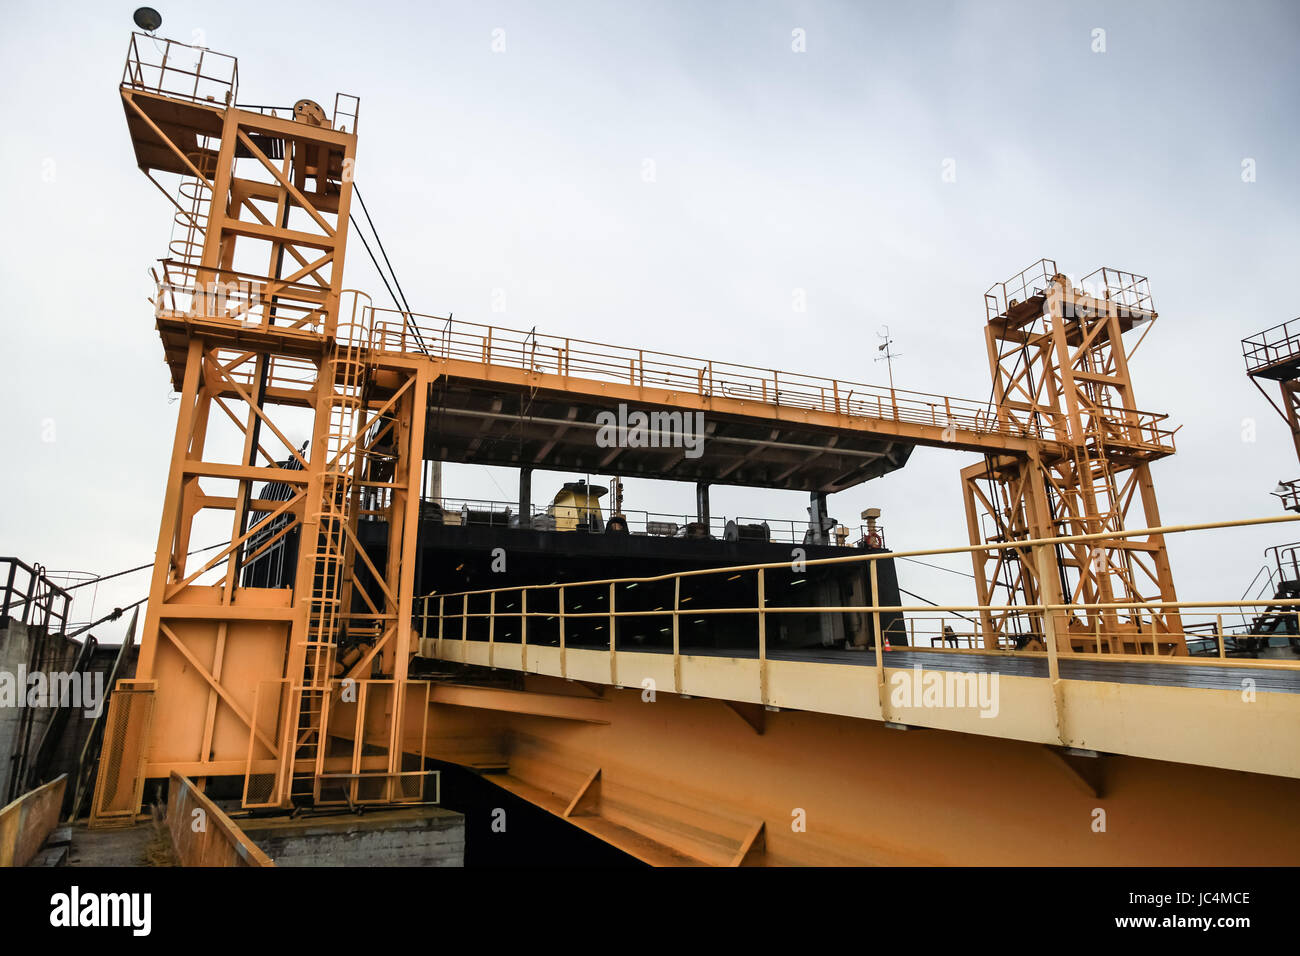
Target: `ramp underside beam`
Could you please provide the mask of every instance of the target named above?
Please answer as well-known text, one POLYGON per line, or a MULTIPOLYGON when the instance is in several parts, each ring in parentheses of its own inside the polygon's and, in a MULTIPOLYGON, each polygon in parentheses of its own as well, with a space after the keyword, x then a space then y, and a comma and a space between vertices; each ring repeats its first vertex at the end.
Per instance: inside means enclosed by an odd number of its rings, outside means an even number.
MULTIPOLYGON (((560 722, 525 715, 503 718, 504 771, 485 778, 646 862, 657 864, 1078 865, 1251 865, 1292 862, 1300 852, 1300 823, 1292 810, 1300 796, 1300 780, 1113 755, 1102 757, 1046 756, 1041 744, 939 731, 903 735, 871 721, 800 712, 768 714, 764 735, 722 712, 723 702, 661 695, 652 703, 629 689, 609 693, 607 724, 560 722)), ((543 692, 563 687, 539 677, 528 682, 543 692)))

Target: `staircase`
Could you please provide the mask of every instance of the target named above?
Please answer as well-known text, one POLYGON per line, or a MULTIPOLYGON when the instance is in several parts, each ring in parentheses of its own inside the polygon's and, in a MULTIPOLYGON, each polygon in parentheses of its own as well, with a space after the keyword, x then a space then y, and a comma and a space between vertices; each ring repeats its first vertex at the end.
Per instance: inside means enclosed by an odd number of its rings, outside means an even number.
MULTIPOLYGON (((1257 656, 1272 645, 1274 638, 1287 637, 1293 650, 1300 654, 1300 622, 1297 617, 1300 606, 1279 603, 1265 606, 1234 636, 1224 638, 1225 652, 1230 656, 1257 656)), ((1280 602, 1300 599, 1300 542, 1271 547, 1264 553, 1273 559, 1261 567, 1242 596, 1242 600, 1261 600, 1270 592, 1273 599, 1280 602)))
MULTIPOLYGON (((1297 625, 1297 607, 1293 605, 1270 605, 1252 619, 1245 642, 1247 650, 1258 651, 1268 646, 1273 636, 1289 636, 1291 646, 1300 651, 1300 629, 1297 625)), ((1300 598, 1300 580, 1290 579, 1283 579, 1278 582, 1274 598, 1280 600, 1292 600, 1300 598)))

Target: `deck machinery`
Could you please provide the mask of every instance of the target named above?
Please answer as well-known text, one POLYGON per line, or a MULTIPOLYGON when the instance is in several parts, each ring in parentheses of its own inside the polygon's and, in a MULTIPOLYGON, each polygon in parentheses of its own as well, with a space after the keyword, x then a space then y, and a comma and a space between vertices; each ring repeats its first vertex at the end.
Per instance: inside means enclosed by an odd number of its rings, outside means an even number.
POLYGON ((120 90, 137 165, 174 204, 175 236, 156 276, 155 319, 180 403, 137 674, 112 694, 92 822, 127 821, 139 810, 145 781, 179 773, 234 791, 246 809, 426 800, 430 759, 459 763, 646 861, 663 863, 1257 861, 1299 859, 1293 693, 1264 693, 1253 711, 1237 705, 1232 685, 1151 679, 1141 667, 1178 667, 1186 645, 1157 508, 1150 464, 1175 450, 1164 416, 1137 411, 1127 361, 1156 318, 1145 277, 1106 268, 1076 283, 1045 259, 986 295, 991 400, 974 402, 381 310, 342 286, 357 145, 358 100, 340 94, 331 113, 305 99, 290 109, 240 106, 233 57, 133 34, 120 90), (845 550, 833 562, 860 562, 870 586, 847 607, 776 608, 768 599, 782 565, 756 563, 724 570, 747 588, 744 607, 703 607, 720 589, 717 567, 585 584, 594 606, 579 610, 574 584, 518 582, 468 593, 423 593, 415 575, 426 459, 627 475, 807 490, 814 502, 902 466, 916 444, 982 454, 962 475, 981 619, 973 647, 961 658, 870 646, 783 653, 768 640, 776 614, 845 612, 881 622, 885 549, 845 550), (703 418, 702 452, 593 440, 600 414, 621 408, 703 418), (1001 677, 988 706, 935 708, 896 696, 904 681, 954 673, 953 662, 1001 677), (691 651, 681 632, 692 598, 699 614, 743 614, 755 638, 747 650, 691 651), (241 569, 292 531, 299 541, 285 587, 251 586, 241 569), (575 630, 657 615, 663 646, 636 648, 610 637, 572 643, 575 630), (197 526, 217 516, 231 541, 205 560, 189 558, 197 526), (1250 811, 1206 819, 1187 792, 1250 811), (635 606, 626 595, 640 583, 663 596, 635 606), (1107 808, 1123 838, 1095 826, 1097 806, 1107 808), (381 552, 360 540, 382 524, 381 552), (1174 838, 1194 824, 1197 841, 1174 838))

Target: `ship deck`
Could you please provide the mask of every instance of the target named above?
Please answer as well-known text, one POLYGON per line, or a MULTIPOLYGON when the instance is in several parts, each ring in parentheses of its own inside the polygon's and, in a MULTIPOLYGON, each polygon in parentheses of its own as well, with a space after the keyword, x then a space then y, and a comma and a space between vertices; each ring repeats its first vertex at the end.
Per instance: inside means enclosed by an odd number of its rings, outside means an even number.
MULTIPOLYGON (((1300 694, 1300 671, 1239 662, 1223 666, 1196 659, 1156 663, 1123 659, 1072 659, 1063 656, 1059 664, 1062 679, 1195 688, 1241 690, 1244 678, 1254 680, 1257 691, 1300 694)), ((1048 678, 1049 670, 1046 654, 1028 656, 1021 654, 963 652, 958 654, 921 648, 895 648, 887 652, 887 667, 892 668, 920 667, 925 670, 984 673, 1023 677, 1048 678)), ((856 666, 875 666, 874 654, 836 648, 769 650, 769 659, 856 666)), ((701 655, 756 659, 758 653, 732 650, 715 652, 705 650, 693 652, 701 655)), ((1300 661, 1295 655, 1289 655, 1292 662, 1300 661)))

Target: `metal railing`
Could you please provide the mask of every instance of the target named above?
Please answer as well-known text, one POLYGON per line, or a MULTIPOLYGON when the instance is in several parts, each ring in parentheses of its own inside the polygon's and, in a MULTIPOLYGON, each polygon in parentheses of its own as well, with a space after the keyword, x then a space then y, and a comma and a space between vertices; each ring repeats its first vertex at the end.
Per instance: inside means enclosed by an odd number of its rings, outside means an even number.
POLYGON ((305 281, 272 280, 267 277, 228 269, 216 269, 174 259, 161 260, 162 276, 155 275, 156 297, 153 301, 156 318, 226 320, 245 328, 294 330, 317 335, 325 334, 325 300, 329 291, 327 286, 305 281))
POLYGON ((1146 318, 1155 315, 1147 277, 1111 267, 1102 267, 1082 279, 1079 285, 1086 293, 1116 304, 1119 316, 1146 318))
MULTIPOLYGON (((555 517, 548 507, 531 506, 529 520, 522 522, 517 503, 494 500, 451 498, 423 498, 426 505, 440 509, 445 524, 463 526, 527 527, 537 530, 556 530, 555 517)), ((620 513, 625 519, 630 534, 660 537, 684 537, 689 524, 696 523, 694 515, 661 513, 625 508, 620 513)), ((602 509, 602 520, 598 522, 587 520, 587 509, 580 505, 560 505, 561 518, 578 521, 578 531, 605 533, 606 523, 613 514, 602 509)), ((726 534, 727 517, 710 517, 709 536, 721 538, 726 534)))
POLYGON ((68 629, 71 596, 68 591, 52 582, 41 565, 30 565, 14 557, 0 557, 0 609, 0 622, 12 618, 25 625, 43 628, 50 633, 63 633, 68 629))
POLYGON ((200 47, 133 31, 131 36, 121 85, 134 89, 192 101, 229 105, 235 101, 238 85, 238 69, 237 58, 200 47))
MULTIPOLYGON (((865 552, 803 561, 793 581, 790 562, 689 570, 651 576, 526 585, 421 596, 416 611, 416 626, 425 639, 496 643, 499 636, 517 645, 544 644, 565 648, 572 633, 579 633, 584 648, 596 644, 611 655, 630 649, 625 638, 659 634, 660 651, 683 655, 683 617, 697 624, 716 616, 740 617, 754 621, 753 646, 732 656, 764 658, 774 649, 768 640, 768 619, 775 615, 858 614, 873 619, 873 633, 907 635, 909 644, 936 653, 983 653, 1074 658, 1139 659, 1145 662, 1196 664, 1196 657, 1177 653, 1180 649, 1207 654, 1225 663, 1300 670, 1300 659, 1230 661, 1249 629, 1225 625, 1224 618, 1251 608, 1300 615, 1300 598, 1229 601, 1132 601, 1097 604, 1074 602, 1009 605, 909 605, 880 603, 875 562, 883 558, 935 556, 996 550, 1000 546, 988 544, 881 554, 865 552), (839 606, 771 603, 771 583, 801 584, 813 568, 865 562, 872 583, 870 603, 839 606), (985 611, 1030 616, 1047 651, 1021 650, 1004 643, 986 644, 972 616, 985 611), (741 589, 754 598, 742 606, 709 606, 707 594, 734 594, 741 589), (635 634, 620 629, 620 621, 649 621, 654 625, 635 634), (1173 631, 1156 626, 1154 620, 1178 614, 1182 629, 1173 631), (1053 637, 1068 635, 1067 644, 1084 650, 1061 651, 1053 637), (546 622, 542 640, 529 633, 535 622, 546 622), (904 624, 881 625, 889 615, 903 615, 904 624), (958 635, 957 619, 963 620, 965 635, 958 635)), ((1284 516, 1034 539, 1022 543, 1024 547, 1037 548, 1123 536, 1166 535, 1296 521, 1300 517, 1284 516)), ((1282 628, 1282 641, 1300 648, 1300 639, 1282 628)))
POLYGON ((1300 318, 1296 318, 1250 336, 1242 340, 1243 356, 1248 374, 1283 361, 1300 358, 1300 318))
POLYGON ((372 347, 381 351, 414 352, 437 358, 524 369, 531 372, 669 390, 856 417, 1012 436, 1064 440, 1065 422, 1020 421, 999 413, 994 404, 919 392, 626 347, 386 309, 374 309, 372 347))
MULTIPOLYGON (((1125 317, 1152 318, 1155 314, 1147 277, 1111 267, 1101 267, 1080 280, 1077 289, 1083 295, 1113 303, 1119 315, 1125 317)), ((1012 306, 1026 302, 1037 296, 1051 294, 1053 281, 1058 274, 1055 260, 1041 259, 1004 282, 993 284, 985 294, 986 315, 989 321, 1005 317, 1012 306)), ((1067 288, 1066 315, 1073 314, 1076 295, 1076 288, 1071 280, 1067 288)))
POLYGON ((1168 414, 1104 405, 1098 405, 1090 418, 1090 433, 1107 445, 1119 445, 1136 450, 1143 450, 1155 453, 1172 454, 1175 450, 1174 436, 1179 429, 1162 426, 1169 418, 1168 414))
POLYGON ((1004 282, 993 284, 985 294, 986 316, 990 322, 999 317, 1005 317, 1009 308, 1014 304, 1022 303, 1037 295, 1045 294, 1050 287, 1052 278, 1058 274, 1055 260, 1044 258, 1032 264, 1022 271, 1004 282))
MULTIPOLYGON (((331 128, 338 131, 356 133, 359 115, 359 98, 350 94, 336 93, 334 111, 330 119, 331 128)), ((235 108, 248 112, 254 112, 273 118, 291 120, 295 119, 295 110, 294 106, 241 103, 234 103, 235 108)))
POLYGON ((359 124, 359 97, 350 94, 336 93, 332 121, 334 129, 355 134, 359 124))
POLYGON ((1292 542, 1271 547, 1265 550, 1265 556, 1271 555, 1277 572, 1277 580, 1279 584, 1284 581, 1300 582, 1300 542, 1292 542))
MULTIPOLYGON (((517 503, 498 500, 426 497, 422 499, 427 517, 437 508, 445 525, 458 526, 527 527, 536 530, 556 530, 554 517, 547 507, 532 507, 529 520, 521 522, 517 503)), ((725 516, 710 516, 707 538, 718 540, 754 540, 779 543, 803 544, 810 530, 808 520, 743 517, 730 518, 725 516)), ((625 508, 620 513, 625 520, 628 531, 631 535, 679 539, 689 537, 691 528, 700 526, 696 516, 683 513, 662 513, 625 508)), ((827 545, 840 544, 839 529, 845 529, 844 546, 857 546, 869 536, 867 525, 858 525, 856 538, 851 527, 838 522, 827 534, 827 545)), ((578 531, 605 533, 611 512, 602 511, 603 521, 582 521, 582 506, 560 506, 561 511, 573 511, 578 519, 578 531)), ((878 524, 874 530, 883 546, 883 527, 878 524)))

